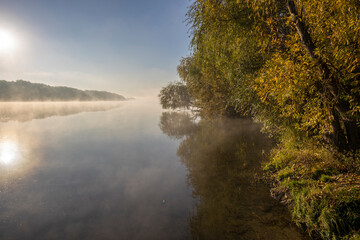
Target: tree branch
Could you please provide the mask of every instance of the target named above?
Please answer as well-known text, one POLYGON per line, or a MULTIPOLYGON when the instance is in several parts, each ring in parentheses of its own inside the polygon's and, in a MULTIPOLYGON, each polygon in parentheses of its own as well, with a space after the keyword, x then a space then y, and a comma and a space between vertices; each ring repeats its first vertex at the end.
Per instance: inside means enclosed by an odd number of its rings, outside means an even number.
POLYGON ((318 68, 320 74, 323 80, 327 80, 326 87, 337 102, 338 98, 338 90, 337 83, 336 79, 332 75, 330 70, 327 64, 318 56, 314 52, 316 48, 311 36, 308 31, 306 24, 302 21, 296 8, 296 6, 293 0, 287 0, 287 7, 293 19, 296 28, 304 47, 313 61, 314 61, 318 68))

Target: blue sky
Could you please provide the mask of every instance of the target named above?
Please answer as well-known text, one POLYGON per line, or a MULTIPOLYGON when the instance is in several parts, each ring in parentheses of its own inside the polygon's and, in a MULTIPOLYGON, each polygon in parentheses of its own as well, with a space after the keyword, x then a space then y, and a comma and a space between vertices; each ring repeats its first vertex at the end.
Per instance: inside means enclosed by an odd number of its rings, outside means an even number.
POLYGON ((187 0, 17 0, 2 0, 0 11, 0 28, 11 32, 18 40, 18 46, 13 52, 0 55, 0 79, 13 81, 19 79, 44 83, 51 85, 62 85, 84 89, 97 89, 115 92, 128 96, 156 95, 161 87, 172 81, 177 81, 176 67, 182 57, 187 56, 189 52, 188 28, 184 22, 187 6, 191 3, 187 0))

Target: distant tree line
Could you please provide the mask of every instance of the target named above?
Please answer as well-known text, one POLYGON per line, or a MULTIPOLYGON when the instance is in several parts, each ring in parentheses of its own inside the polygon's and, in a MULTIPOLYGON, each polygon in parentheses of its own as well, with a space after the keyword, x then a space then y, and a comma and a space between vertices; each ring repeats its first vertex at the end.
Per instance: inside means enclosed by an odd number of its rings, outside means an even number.
POLYGON ((19 80, 12 82, 0 80, 0 101, 76 101, 117 101, 126 100, 126 98, 122 96, 117 94, 104 91, 85 90, 81 90, 73 88, 65 87, 55 87, 37 83, 32 83, 27 81, 19 80))
POLYGON ((191 39, 191 54, 181 60, 178 70, 182 83, 170 83, 159 95, 165 108, 174 108, 174 103, 179 103, 180 107, 195 105, 204 117, 215 117, 221 115, 234 115, 251 116, 263 122, 265 129, 274 134, 290 130, 300 136, 313 138, 342 150, 360 150, 360 0, 321 0, 262 0, 258 1, 242 0, 194 0, 191 5, 187 14, 187 21, 190 27, 191 39), (181 84, 187 88, 180 87, 181 84))

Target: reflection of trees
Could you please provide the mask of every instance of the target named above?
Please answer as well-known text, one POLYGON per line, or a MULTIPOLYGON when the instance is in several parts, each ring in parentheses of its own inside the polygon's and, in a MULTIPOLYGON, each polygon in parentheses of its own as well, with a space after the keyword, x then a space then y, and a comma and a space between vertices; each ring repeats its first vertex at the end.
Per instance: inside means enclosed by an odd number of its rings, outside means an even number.
POLYGON ((217 121, 201 121, 195 131, 184 139, 178 149, 178 155, 189 171, 188 179, 193 188, 193 194, 199 201, 194 214, 190 220, 192 235, 194 239, 295 239, 299 237, 297 231, 286 225, 288 221, 281 221, 285 216, 278 213, 284 209, 270 198, 268 188, 255 180, 255 174, 260 168, 261 161, 263 157, 263 151, 269 149, 270 145, 268 141, 259 131, 259 125, 253 123, 249 120, 219 120, 217 121))
POLYGON ((122 102, 18 102, 8 103, 2 102, 4 103, 0 103, 0 122, 17 121, 23 122, 28 121, 35 119, 40 119, 47 118, 53 116, 63 116, 75 114, 83 112, 87 112, 104 111, 112 109, 120 106, 122 102))
POLYGON ((196 126, 196 125, 194 121, 194 116, 187 112, 163 112, 161 117, 160 120, 159 126, 162 131, 170 137, 178 139, 180 139, 185 136, 191 133, 195 130, 196 126))

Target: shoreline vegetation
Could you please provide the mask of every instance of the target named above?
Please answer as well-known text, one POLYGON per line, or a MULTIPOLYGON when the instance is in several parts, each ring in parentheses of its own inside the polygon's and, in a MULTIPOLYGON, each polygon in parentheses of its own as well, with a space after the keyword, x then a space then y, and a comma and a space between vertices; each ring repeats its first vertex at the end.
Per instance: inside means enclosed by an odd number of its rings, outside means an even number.
POLYGON ((88 90, 81 90, 74 88, 66 87, 62 86, 56 87, 38 83, 32 83, 24 80, 10 81, 0 80, 0 102, 37 102, 49 101, 53 102, 60 101, 123 101, 128 100, 124 96, 117 94, 104 91, 88 90))
POLYGON ((311 141, 297 141, 291 138, 288 138, 272 151, 269 163, 264 168, 264 178, 269 183, 271 190, 271 195, 276 199, 288 206, 294 222, 302 229, 315 239, 360 239, 359 229, 360 219, 360 158, 358 153, 353 153, 349 152, 345 153, 339 152, 326 146, 321 146, 311 141))
POLYGON ((170 83, 161 90, 159 96, 163 109, 196 109, 202 118, 237 117, 250 117, 263 124, 263 131, 277 141, 277 145, 272 151, 269 162, 264 168, 264 174, 271 186, 271 194, 289 207, 294 222, 315 239, 360 239, 360 4, 359 0, 320 1, 314 0, 264 0, 260 1, 236 0, 213 1, 209 0, 194 0, 189 7, 186 20, 190 28, 191 41, 190 46, 191 54, 181 60, 177 69, 181 82, 170 83))

